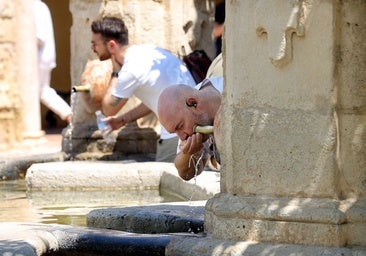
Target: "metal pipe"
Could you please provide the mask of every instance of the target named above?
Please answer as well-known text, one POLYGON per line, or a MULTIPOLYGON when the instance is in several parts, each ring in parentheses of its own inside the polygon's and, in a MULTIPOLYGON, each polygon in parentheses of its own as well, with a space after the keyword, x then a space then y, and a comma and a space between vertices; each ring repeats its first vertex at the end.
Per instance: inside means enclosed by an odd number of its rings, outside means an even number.
POLYGON ((72 92, 89 92, 90 90, 90 85, 76 85, 72 87, 72 92))
POLYGON ((214 132, 214 126, 206 125, 208 126, 200 126, 196 125, 195 127, 194 125, 193 131, 194 133, 209 134, 213 134, 214 132))

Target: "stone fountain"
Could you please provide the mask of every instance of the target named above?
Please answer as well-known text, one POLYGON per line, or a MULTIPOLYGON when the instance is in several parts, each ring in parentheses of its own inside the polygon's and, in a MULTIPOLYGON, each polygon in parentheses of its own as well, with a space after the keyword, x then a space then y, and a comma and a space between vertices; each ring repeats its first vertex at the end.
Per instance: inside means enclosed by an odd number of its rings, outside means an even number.
MULTIPOLYGON (((364 166, 366 161, 365 146, 365 112, 366 40, 365 1, 272 1, 226 1, 227 18, 225 22, 224 63, 225 87, 219 125, 216 129, 218 145, 222 162, 220 192, 208 200, 204 208, 204 234, 174 234, 133 236, 134 241, 151 242, 152 247, 162 255, 366 255, 366 175, 364 166)), ((101 234, 92 229, 80 234, 78 229, 55 227, 35 227, 30 225, 19 229, 29 239, 29 230, 37 232, 50 247, 65 239, 65 234, 69 234, 69 241, 77 241, 70 248, 86 249, 115 248, 127 251, 131 235, 111 235, 110 230, 104 232, 105 244, 94 243, 101 234)), ((127 1, 105 1, 117 4, 127 1)))
MULTIPOLYGON (((156 149, 156 142, 158 138, 157 118, 152 114, 113 132, 113 136, 117 139, 115 143, 106 143, 103 139, 101 132, 97 127, 95 112, 101 109, 101 104, 103 96, 108 86, 111 75, 112 69, 111 61, 89 60, 86 65, 78 85, 73 86, 72 103, 73 113, 72 122, 63 132, 62 151, 68 154, 73 158, 79 159, 98 158, 119 160, 127 158, 131 156, 135 158, 143 155, 144 160, 153 160, 156 149)), ((121 114, 138 105, 140 102, 137 98, 132 97, 120 113, 121 114)))

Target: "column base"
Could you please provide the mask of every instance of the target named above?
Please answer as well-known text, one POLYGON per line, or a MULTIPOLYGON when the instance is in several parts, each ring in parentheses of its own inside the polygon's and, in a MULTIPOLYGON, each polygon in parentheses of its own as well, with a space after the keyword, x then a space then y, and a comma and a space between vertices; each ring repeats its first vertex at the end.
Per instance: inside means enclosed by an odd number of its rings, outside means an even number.
POLYGON ((210 199, 206 204, 205 225, 205 230, 213 234, 214 238, 235 240, 264 242, 297 244, 341 247, 346 245, 366 245, 366 219, 364 215, 366 211, 366 203, 363 201, 352 200, 348 201, 341 201, 330 199, 300 198, 280 198, 258 197, 240 197, 229 194, 221 193, 210 199))
POLYGON ((172 240, 168 245, 165 251, 165 255, 198 255, 202 256, 221 255, 251 256, 266 255, 273 255, 290 256, 299 255, 306 256, 321 255, 338 256, 351 255, 366 256, 366 247, 332 247, 322 246, 300 245, 272 243, 267 243, 248 241, 236 241, 215 239, 210 234, 204 237, 197 237, 187 236, 172 240))

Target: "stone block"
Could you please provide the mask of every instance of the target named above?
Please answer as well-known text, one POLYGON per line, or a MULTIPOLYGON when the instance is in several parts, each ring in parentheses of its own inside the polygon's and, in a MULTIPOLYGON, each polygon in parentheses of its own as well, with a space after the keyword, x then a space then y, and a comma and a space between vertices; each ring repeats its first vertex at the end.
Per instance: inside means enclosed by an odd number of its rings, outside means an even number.
MULTIPOLYGON (((222 193, 209 200, 206 206, 205 225, 205 229, 216 237, 224 237, 230 240, 241 240, 282 243, 340 247, 345 246, 347 242, 347 228, 346 224, 353 221, 347 220, 346 211, 339 208, 339 204, 338 200, 324 199, 300 198, 282 198, 248 197, 232 196, 222 193)), ((361 220, 355 221, 362 224, 361 220)))
POLYGON ((204 206, 205 202, 203 200, 200 204, 194 203, 184 203, 166 204, 147 206, 141 206, 118 208, 92 210, 87 216, 87 226, 92 227, 103 228, 136 233, 154 234, 161 233, 174 233, 183 232, 198 233, 203 231, 204 206))

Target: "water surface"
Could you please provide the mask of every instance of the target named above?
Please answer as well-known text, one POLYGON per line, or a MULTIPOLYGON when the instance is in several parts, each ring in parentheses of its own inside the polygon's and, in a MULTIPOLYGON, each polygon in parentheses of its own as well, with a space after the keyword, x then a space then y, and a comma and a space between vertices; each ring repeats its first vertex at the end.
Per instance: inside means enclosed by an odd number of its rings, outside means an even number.
POLYGON ((165 191, 154 190, 136 191, 41 191, 27 191, 24 179, 13 181, 0 181, 0 222, 32 222, 50 224, 64 224, 71 225, 86 226, 86 216, 91 210, 103 208, 135 206, 168 202, 183 201, 183 199, 174 196, 165 191))

